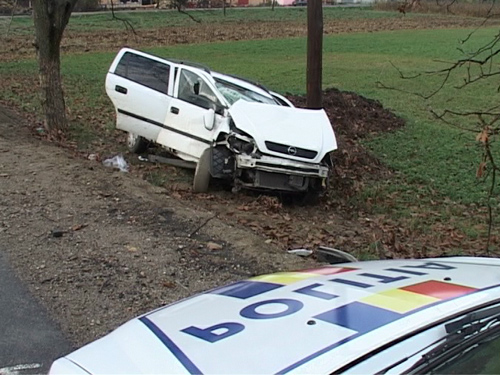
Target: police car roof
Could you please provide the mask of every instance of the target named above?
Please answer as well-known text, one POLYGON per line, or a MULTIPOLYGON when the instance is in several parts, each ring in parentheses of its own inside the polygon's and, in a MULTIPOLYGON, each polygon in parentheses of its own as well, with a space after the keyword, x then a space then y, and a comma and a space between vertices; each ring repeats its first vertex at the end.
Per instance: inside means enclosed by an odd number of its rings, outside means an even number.
POLYGON ((435 259, 376 261, 343 264, 293 272, 284 272, 256 277, 224 286, 159 309, 131 321, 107 336, 71 354, 67 358, 92 373, 231 373, 330 373, 342 368, 385 345, 466 310, 500 297, 500 259, 456 257, 435 259))

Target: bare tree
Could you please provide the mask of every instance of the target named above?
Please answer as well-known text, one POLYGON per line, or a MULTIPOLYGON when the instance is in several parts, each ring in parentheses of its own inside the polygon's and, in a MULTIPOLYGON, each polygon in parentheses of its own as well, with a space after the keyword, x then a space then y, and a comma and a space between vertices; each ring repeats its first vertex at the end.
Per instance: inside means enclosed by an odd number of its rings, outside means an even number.
MULTIPOLYGON (((492 79, 496 80, 500 74, 499 60, 500 56, 500 31, 481 47, 473 49, 472 52, 468 52, 463 48, 471 39, 476 31, 486 23, 488 19, 494 16, 492 12, 494 4, 493 1, 485 18, 480 26, 461 41, 459 50, 464 57, 448 64, 442 69, 410 75, 406 75, 397 67, 393 65, 403 80, 412 80, 418 78, 436 76, 441 78, 440 83, 428 93, 414 92, 384 85, 381 81, 377 83, 380 87, 416 95, 426 100, 431 99, 446 87, 451 85, 454 89, 460 90, 483 81, 492 79), (462 78, 459 84, 451 77, 457 74, 462 78)), ((482 156, 477 167, 476 176, 480 181, 488 183, 487 195, 488 221, 488 231, 486 247, 488 253, 493 222, 493 213, 495 208, 492 203, 494 198, 499 196, 498 178, 500 171, 500 164, 494 156, 499 154, 493 147, 500 134, 500 105, 486 106, 467 111, 462 111, 450 109, 436 110, 429 108, 432 115, 437 119, 447 124, 475 134, 477 143, 482 147, 482 156)), ((495 94, 500 93, 500 84, 496 83, 496 90, 495 94)), ((454 4, 456 0, 450 0, 446 4, 450 6, 454 4)))
POLYGON ((37 0, 33 2, 33 10, 35 30, 35 44, 39 65, 39 71, 42 99, 42 107, 45 114, 45 127, 48 133, 56 139, 60 139, 68 126, 65 109, 65 103, 60 72, 60 46, 64 31, 77 0, 37 0))

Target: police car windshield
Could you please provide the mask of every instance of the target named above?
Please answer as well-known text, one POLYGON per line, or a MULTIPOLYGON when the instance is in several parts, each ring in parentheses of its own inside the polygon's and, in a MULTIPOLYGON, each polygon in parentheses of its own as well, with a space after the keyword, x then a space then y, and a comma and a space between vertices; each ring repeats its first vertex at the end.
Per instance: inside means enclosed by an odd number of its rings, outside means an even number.
POLYGON ((498 331, 497 334, 493 336, 489 335, 476 342, 472 345, 470 345, 465 348, 457 355, 431 370, 433 374, 500 374, 500 334, 498 331))
POLYGON ((268 104, 278 104, 271 98, 269 98, 256 92, 237 85, 218 78, 215 78, 216 85, 221 94, 223 95, 230 105, 241 99, 251 102, 258 102, 268 104))
POLYGON ((500 305, 477 312, 472 312, 461 319, 445 326, 448 333, 443 342, 422 357, 407 373, 414 374, 430 373, 435 374, 487 374, 500 373, 500 332, 500 305))

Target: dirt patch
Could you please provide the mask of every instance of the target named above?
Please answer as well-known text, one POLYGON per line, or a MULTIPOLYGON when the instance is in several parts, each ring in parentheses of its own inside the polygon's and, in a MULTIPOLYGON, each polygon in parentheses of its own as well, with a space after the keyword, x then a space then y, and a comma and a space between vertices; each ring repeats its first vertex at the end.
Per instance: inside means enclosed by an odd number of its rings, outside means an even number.
POLYGON ((2 188, 0 199, 0 231, 2 239, 0 251, 6 252, 21 277, 28 282, 32 291, 49 310, 75 344, 81 345, 98 337, 136 315, 203 290, 257 274, 308 267, 312 261, 289 255, 263 239, 240 227, 227 225, 217 218, 214 212, 179 201, 164 189, 152 186, 132 175, 106 169, 100 164, 73 157, 65 150, 32 138, 16 116, 0 107, 0 181, 2 188))
MULTIPOLYGON (((404 121, 382 106, 380 102, 362 97, 352 92, 342 92, 334 88, 326 90, 323 94, 323 105, 336 134, 338 146, 338 151, 333 154, 332 159, 334 167, 334 173, 330 180, 331 189, 344 199, 353 195, 357 192, 369 181, 390 177, 391 171, 359 143, 361 139, 381 133, 395 130, 404 126, 404 121)), ((306 98, 302 96, 289 96, 290 100, 298 107, 306 107, 306 98)))
MULTIPOLYGON (((218 24, 200 24, 194 23, 188 27, 166 27, 151 29, 140 29, 137 34, 124 30, 100 30, 96 32, 86 32, 66 30, 61 49, 65 53, 81 53, 101 51, 116 51, 125 46, 140 48, 184 44, 277 38, 276 30, 279 30, 279 38, 296 37, 305 37, 307 33, 307 23, 285 22, 261 22, 251 21, 238 23, 222 22, 218 24)), ((422 17, 394 17, 370 19, 351 19, 327 20, 324 24, 324 35, 358 32, 372 32, 392 30, 478 27, 484 23, 483 18, 475 18, 434 15, 422 17)), ((12 35, 4 38, 4 43, 0 44, 0 61, 11 61, 23 58, 35 57, 32 36, 28 35, 12 35)), ((500 24, 500 20, 490 19, 488 25, 500 24)))

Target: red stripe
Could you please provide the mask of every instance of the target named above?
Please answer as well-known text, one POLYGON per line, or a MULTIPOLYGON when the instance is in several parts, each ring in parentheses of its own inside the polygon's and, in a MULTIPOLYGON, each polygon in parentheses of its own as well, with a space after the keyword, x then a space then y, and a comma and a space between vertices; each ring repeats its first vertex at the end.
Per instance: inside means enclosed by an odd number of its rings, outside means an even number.
POLYGON ((456 297, 476 291, 476 289, 470 287, 449 283, 442 282, 438 281, 429 281, 401 288, 403 290, 433 297, 444 300, 456 297))

